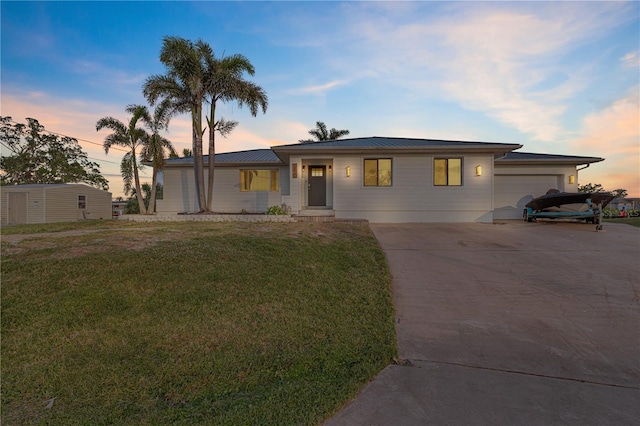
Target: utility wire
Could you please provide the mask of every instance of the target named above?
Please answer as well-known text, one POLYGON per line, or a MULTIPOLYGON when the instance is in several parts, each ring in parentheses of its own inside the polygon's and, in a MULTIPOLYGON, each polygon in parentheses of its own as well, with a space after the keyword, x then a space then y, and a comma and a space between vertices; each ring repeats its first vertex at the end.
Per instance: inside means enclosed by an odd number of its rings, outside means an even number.
MULTIPOLYGON (((70 138, 100 146, 104 145, 99 143, 79 138, 71 137, 71 136, 47 130, 42 130, 47 133, 70 138)), ((107 160, 94 158, 92 157, 86 157, 89 159, 96 161, 104 162, 118 165, 119 163, 107 160)), ((125 152, 129 152, 129 150, 119 147, 113 146, 109 149, 117 150, 125 152)), ((10 120, 11 123, 18 124, 22 124, 24 123, 19 123, 13 120, 10 120)), ((2 142, 0 142, 6 149, 11 149, 2 142)))
MULTIPOLYGON (((70 138, 96 145, 101 146, 102 148, 103 144, 91 141, 84 139, 78 138, 47 130, 42 130, 47 133, 70 138)), ((122 148, 115 146, 111 146, 110 149, 117 150, 125 152, 129 152, 129 150, 124 148, 122 148)), ((19 123, 13 120, 10 120, 11 123, 18 124, 22 124, 24 123, 19 123)))

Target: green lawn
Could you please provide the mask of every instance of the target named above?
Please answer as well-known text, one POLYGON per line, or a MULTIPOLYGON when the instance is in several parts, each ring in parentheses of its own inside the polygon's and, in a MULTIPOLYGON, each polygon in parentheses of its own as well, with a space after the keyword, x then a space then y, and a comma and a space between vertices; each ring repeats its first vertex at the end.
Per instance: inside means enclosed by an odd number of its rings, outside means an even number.
POLYGON ((640 227, 640 217, 627 217, 625 218, 621 218, 605 219, 605 223, 609 222, 616 223, 621 223, 626 224, 637 227, 640 227))
POLYGON ((383 254, 368 227, 343 224, 278 223, 256 224, 172 223, 148 224, 108 221, 29 229, 42 234, 25 236, 21 226, 2 228, 2 424, 197 424, 260 425, 317 424, 333 414, 394 358, 396 353, 390 276, 383 254))

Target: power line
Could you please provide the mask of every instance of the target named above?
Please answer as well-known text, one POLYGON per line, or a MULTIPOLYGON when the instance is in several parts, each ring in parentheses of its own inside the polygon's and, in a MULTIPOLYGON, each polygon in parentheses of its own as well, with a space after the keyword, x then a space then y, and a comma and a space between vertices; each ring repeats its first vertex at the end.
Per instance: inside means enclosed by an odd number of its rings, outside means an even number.
MULTIPOLYGON (((78 138, 63 134, 51 131, 44 129, 46 130, 42 130, 47 133, 70 138, 96 145, 100 146, 104 146, 103 144, 91 141, 84 139, 78 138)), ((115 146, 113 146, 109 149, 117 150, 125 152, 129 152, 129 150, 115 146)), ((12 120, 9 121, 15 124, 23 124, 12 120)))
MULTIPOLYGON (((99 143, 79 138, 77 138, 44 129, 43 131, 47 133, 52 134, 59 136, 66 137, 85 142, 100 146, 104 145, 99 143)), ((119 165, 120 163, 115 162, 107 160, 90 157, 87 156, 88 159, 96 161, 119 165)), ((125 152, 129 152, 129 150, 123 148, 111 146, 110 149, 117 150, 125 152)), ((23 124, 17 122, 13 120, 8 120, 12 123, 17 124, 23 124)), ((6 148, 10 150, 10 148, 2 142, 0 142, 6 148)))

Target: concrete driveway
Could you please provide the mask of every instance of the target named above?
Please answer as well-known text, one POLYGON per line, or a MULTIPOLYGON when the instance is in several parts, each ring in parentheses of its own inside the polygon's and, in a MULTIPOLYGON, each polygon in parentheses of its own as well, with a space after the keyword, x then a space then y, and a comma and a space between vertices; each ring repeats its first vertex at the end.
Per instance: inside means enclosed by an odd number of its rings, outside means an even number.
POLYGON ((595 232, 595 226, 577 223, 508 221, 496 224, 392 224, 371 226, 387 257, 393 278, 399 357, 406 361, 388 367, 351 403, 325 424, 333 425, 640 425, 640 229, 618 224, 605 224, 603 232, 595 232))

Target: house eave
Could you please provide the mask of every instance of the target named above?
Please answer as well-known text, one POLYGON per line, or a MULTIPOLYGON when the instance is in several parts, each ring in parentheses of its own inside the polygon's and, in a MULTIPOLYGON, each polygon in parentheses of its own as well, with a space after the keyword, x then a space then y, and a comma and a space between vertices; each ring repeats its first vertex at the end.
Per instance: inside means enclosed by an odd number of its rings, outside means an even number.
MULTIPOLYGON (((250 167, 254 168, 259 167, 270 167, 275 168, 284 166, 285 164, 281 162, 220 162, 215 164, 215 168, 220 168, 228 167, 232 168, 243 167, 250 167)), ((187 167, 192 168, 194 163, 192 162, 184 162, 173 164, 169 163, 165 163, 164 168, 174 168, 187 167)), ((203 168, 208 169, 208 163, 206 161, 203 168)))
POLYGON ((495 166, 529 165, 571 165, 576 166, 595 163, 599 162, 604 161, 604 158, 585 158, 581 159, 563 159, 531 160, 519 160, 497 159, 495 161, 495 166))

